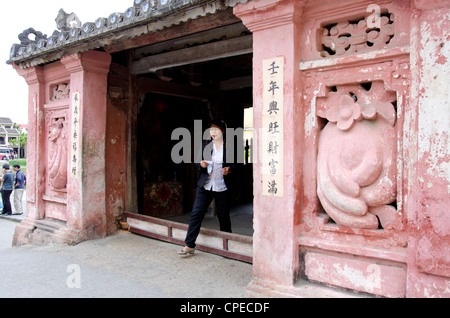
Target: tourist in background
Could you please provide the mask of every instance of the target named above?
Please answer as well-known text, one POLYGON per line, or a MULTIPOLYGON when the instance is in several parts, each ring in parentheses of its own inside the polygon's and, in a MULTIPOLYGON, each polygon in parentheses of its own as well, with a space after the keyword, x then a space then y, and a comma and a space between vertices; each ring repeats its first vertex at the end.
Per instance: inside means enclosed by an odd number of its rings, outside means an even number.
POLYGON ((1 194, 2 183, 4 183, 1 180, 1 179, 3 175, 3 170, 4 169, 0 170, 0 213, 4 212, 2 211, 3 209, 3 202, 1 194))
POLYGON ((2 184, 1 192, 3 204, 3 211, 0 215, 11 215, 12 211, 10 201, 10 196, 13 190, 14 176, 12 172, 11 173, 9 164, 4 164, 2 168, 3 172, 3 176, 1 177, 0 178, 0 182, 4 182, 2 184))
POLYGON ((13 165, 13 169, 16 173, 14 189, 14 200, 15 214, 21 215, 23 212, 23 206, 22 201, 24 190, 25 177, 23 172, 20 168, 20 165, 16 163, 16 164, 13 165))

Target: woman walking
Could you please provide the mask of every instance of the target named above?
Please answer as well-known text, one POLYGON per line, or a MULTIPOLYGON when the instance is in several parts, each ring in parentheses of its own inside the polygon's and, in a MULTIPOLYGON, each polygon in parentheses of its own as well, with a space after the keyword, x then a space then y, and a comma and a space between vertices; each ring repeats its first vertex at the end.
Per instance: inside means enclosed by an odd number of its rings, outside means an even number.
POLYGON ((201 225, 208 208, 214 198, 215 199, 217 214, 219 221, 221 231, 227 232, 231 232, 229 193, 230 182, 228 177, 234 168, 234 162, 226 162, 226 123, 222 120, 214 120, 209 125, 209 132, 211 136, 211 142, 202 149, 202 159, 209 156, 203 156, 211 150, 211 156, 210 160, 203 160, 199 163, 196 163, 197 169, 200 169, 201 174, 197 184, 197 190, 196 197, 185 241, 185 247, 177 252, 180 255, 194 254, 196 244, 195 243, 200 231, 201 225))

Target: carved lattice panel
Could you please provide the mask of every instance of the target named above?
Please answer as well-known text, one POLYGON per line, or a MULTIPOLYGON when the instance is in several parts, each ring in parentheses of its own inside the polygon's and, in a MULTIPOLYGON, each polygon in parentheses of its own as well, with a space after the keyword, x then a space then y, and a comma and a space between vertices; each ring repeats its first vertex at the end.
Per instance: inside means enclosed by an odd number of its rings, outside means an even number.
POLYGON ((322 57, 339 56, 355 53, 359 53, 382 48, 387 47, 395 34, 394 15, 391 13, 382 14, 378 15, 374 21, 370 21, 366 16, 355 20, 346 20, 339 22, 326 25, 321 28, 318 32, 320 34, 318 51, 322 57))

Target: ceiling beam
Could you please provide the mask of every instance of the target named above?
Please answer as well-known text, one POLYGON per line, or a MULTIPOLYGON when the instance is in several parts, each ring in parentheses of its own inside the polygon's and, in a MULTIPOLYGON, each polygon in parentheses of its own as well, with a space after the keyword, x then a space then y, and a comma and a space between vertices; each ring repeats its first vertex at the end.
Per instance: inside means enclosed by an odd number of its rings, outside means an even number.
POLYGON ((156 93, 160 94, 180 97, 194 99, 204 101, 213 101, 216 97, 216 92, 208 89, 195 87, 188 85, 179 83, 169 82, 154 79, 146 78, 139 78, 137 83, 138 85, 138 91, 145 93, 156 93))
POLYGON ((220 90, 222 91, 237 90, 244 88, 251 87, 253 86, 253 77, 254 76, 250 75, 249 76, 245 76, 234 78, 220 82, 220 90))
POLYGON ((253 44, 252 35, 248 35, 206 44, 170 52, 145 57, 132 63, 131 68, 131 73, 135 75, 150 73, 161 69, 190 64, 208 61, 223 58, 246 54, 253 52, 252 45, 253 44))

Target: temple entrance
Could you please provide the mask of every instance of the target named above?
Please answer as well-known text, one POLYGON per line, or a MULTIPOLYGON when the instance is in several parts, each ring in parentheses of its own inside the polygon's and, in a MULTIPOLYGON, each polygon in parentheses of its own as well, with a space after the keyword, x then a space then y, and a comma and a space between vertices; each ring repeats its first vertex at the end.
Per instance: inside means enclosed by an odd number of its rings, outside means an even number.
MULTIPOLYGON (((131 66, 137 74, 137 85, 139 100, 137 112, 136 137, 137 141, 136 154, 136 173, 138 208, 138 214, 127 215, 131 230, 137 233, 180 244, 183 242, 195 197, 198 172, 194 164, 194 158, 198 150, 194 141, 200 123, 202 134, 212 118, 220 118, 225 120, 229 128, 244 130, 243 138, 235 138, 235 143, 241 143, 246 151, 242 152, 242 161, 232 179, 231 219, 233 234, 220 232, 213 201, 202 225, 202 231, 199 237, 198 248, 231 257, 251 262, 251 247, 253 231, 253 166, 248 155, 252 142, 252 58, 251 47, 244 50, 231 46, 224 53, 222 40, 212 47, 212 56, 199 59, 198 55, 185 57, 186 63, 180 62, 180 56, 176 57, 178 65, 168 67, 162 64, 148 71, 150 64, 157 63, 167 58, 167 65, 170 65, 167 53, 155 54, 165 51, 169 44, 161 43, 135 50, 135 56, 151 56, 160 55, 158 59, 152 60, 146 59, 147 65, 143 67, 140 59, 131 66), (175 163, 171 157, 172 149, 180 141, 179 137, 173 138, 172 134, 178 127, 188 131, 192 137, 190 153, 191 162, 175 163), (219 55, 213 53, 221 51, 219 55)), ((240 39, 248 42, 248 35, 240 24, 218 29, 229 34, 238 32, 240 39)), ((207 34, 200 37, 221 38, 220 34, 212 36, 207 34)), ((192 48, 186 39, 184 46, 192 48)), ((196 52, 203 51, 201 44, 196 52)))
MULTIPOLYGON (((195 198, 196 186, 198 178, 198 172, 193 163, 196 151, 193 138, 197 137, 194 126, 202 123, 202 133, 204 127, 210 120, 210 106, 207 102, 186 98, 152 93, 148 93, 138 114, 137 153, 137 159, 138 205, 140 214, 166 219, 187 224, 195 198), (172 132, 179 128, 186 128, 192 137, 190 150, 191 156, 191 162, 174 163, 171 157, 172 150, 180 140, 172 138, 172 132)), ((252 217, 253 213, 252 204, 252 164, 244 161, 239 165, 233 181, 231 214, 234 221, 233 232, 244 235, 253 236, 252 217)), ((205 228, 218 229, 218 222, 215 216, 215 206, 213 201, 203 224, 205 228)), ((241 123, 234 121, 239 127, 243 127, 243 109, 237 107, 236 119, 240 117, 241 123)), ((236 142, 251 144, 251 137, 244 140, 236 140, 236 142)))

